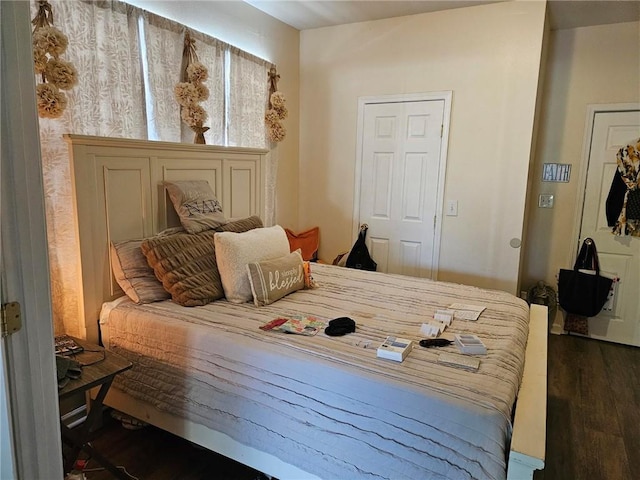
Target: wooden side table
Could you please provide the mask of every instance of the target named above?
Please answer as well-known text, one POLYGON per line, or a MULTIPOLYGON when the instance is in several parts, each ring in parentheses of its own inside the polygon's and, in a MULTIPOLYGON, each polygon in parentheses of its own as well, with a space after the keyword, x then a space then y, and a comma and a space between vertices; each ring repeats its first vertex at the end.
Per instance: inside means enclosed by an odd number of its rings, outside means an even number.
POLYGON ((73 338, 86 350, 71 357, 83 365, 81 376, 77 379, 71 379, 65 387, 59 390, 59 400, 81 392, 86 392, 95 387, 101 387, 91 404, 87 418, 82 425, 74 429, 70 429, 61 421, 62 440, 72 446, 72 453, 66 460, 64 466, 65 473, 71 471, 81 451, 85 452, 94 459, 117 478, 125 480, 130 478, 94 449, 90 442, 95 436, 94 428, 102 413, 103 401, 116 375, 131 368, 132 364, 123 357, 91 343, 80 339, 73 338))

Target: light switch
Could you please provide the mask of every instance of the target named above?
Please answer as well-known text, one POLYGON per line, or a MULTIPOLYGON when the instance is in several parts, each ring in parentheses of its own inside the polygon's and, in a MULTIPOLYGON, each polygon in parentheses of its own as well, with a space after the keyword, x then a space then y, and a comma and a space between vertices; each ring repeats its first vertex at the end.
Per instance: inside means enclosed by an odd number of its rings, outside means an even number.
POLYGON ((446 215, 449 216, 457 216, 458 214, 458 201, 456 200, 449 200, 447 203, 447 208, 446 215))
POLYGON ((554 195, 550 194, 540 194, 539 196, 538 207, 541 208, 553 208, 554 202, 554 195))

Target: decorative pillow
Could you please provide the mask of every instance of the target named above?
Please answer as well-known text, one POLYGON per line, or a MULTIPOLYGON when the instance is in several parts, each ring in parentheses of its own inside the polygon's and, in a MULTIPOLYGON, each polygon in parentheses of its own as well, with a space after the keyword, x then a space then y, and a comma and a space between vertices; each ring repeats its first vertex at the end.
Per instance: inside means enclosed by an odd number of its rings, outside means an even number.
POLYGON ((246 268, 247 264, 281 257, 289 253, 289 246, 286 235, 282 227, 278 226, 256 229, 243 233, 232 233, 228 232, 216 233, 214 237, 217 263, 221 278, 225 296, 230 303, 243 303, 252 300, 251 287, 246 268))
POLYGON ((152 268, 150 268, 145 257, 141 251, 142 239, 111 243, 110 247, 111 253, 111 268, 116 281, 128 297, 134 302, 138 304, 150 303, 165 300, 170 297, 156 277, 152 268))
POLYGON ((263 306, 274 302, 290 293, 305 287, 305 278, 302 258, 300 249, 297 250, 284 256, 271 260, 267 260, 259 262, 250 263, 246 266, 248 274, 253 298, 255 306, 263 306))
POLYGON ((193 180, 189 181, 167 181, 163 182, 183 226, 189 233, 198 233, 205 230, 215 228, 228 222, 222 212, 222 208, 215 196, 209 184, 206 180, 193 180))
MULTIPOLYGON (((217 265, 214 241, 215 230, 207 230, 197 234, 177 233, 171 235, 157 236, 143 241, 141 249, 153 271, 175 303, 184 306, 197 306, 206 304, 223 297, 224 293, 217 265)), ((252 229, 262 227, 262 221, 257 215, 218 226, 216 231, 235 232, 245 232, 252 229)))
POLYGON ((301 254, 304 261, 316 261, 318 257, 319 239, 319 227, 314 227, 310 229, 299 233, 296 233, 286 227, 285 230, 290 246, 290 251, 292 252, 298 249, 301 249, 301 254))

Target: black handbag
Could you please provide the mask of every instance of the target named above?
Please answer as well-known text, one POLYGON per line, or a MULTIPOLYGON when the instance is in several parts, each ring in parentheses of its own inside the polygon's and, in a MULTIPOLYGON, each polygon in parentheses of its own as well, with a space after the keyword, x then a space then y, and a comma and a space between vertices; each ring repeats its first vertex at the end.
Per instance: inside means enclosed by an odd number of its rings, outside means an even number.
POLYGON ((366 235, 368 228, 367 224, 363 224, 360 229, 359 235, 348 256, 346 262, 346 267, 351 268, 372 271, 376 271, 377 267, 377 264, 371 257, 365 242, 366 235))
POLYGON ((607 300, 613 280, 600 275, 599 262, 595 242, 590 238, 586 238, 583 243, 577 259, 572 270, 562 268, 559 273, 558 295, 560 305, 566 312, 587 317, 594 317, 601 311, 607 300), (593 270, 596 274, 581 272, 581 269, 593 270))

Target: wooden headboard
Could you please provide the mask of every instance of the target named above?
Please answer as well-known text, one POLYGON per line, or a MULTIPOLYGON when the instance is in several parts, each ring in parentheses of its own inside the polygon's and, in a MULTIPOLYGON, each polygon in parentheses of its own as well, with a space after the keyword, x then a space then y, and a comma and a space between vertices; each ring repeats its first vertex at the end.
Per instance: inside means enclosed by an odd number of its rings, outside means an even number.
POLYGON ((70 150, 75 214, 80 252, 79 290, 81 331, 89 341, 97 341, 99 312, 103 302, 123 295, 111 272, 109 243, 117 241, 149 237, 169 227, 180 225, 177 215, 161 184, 163 180, 181 180, 206 179, 222 204, 223 212, 227 218, 238 218, 256 215, 265 218, 264 196, 267 150, 252 149, 73 135, 64 135, 70 150))

